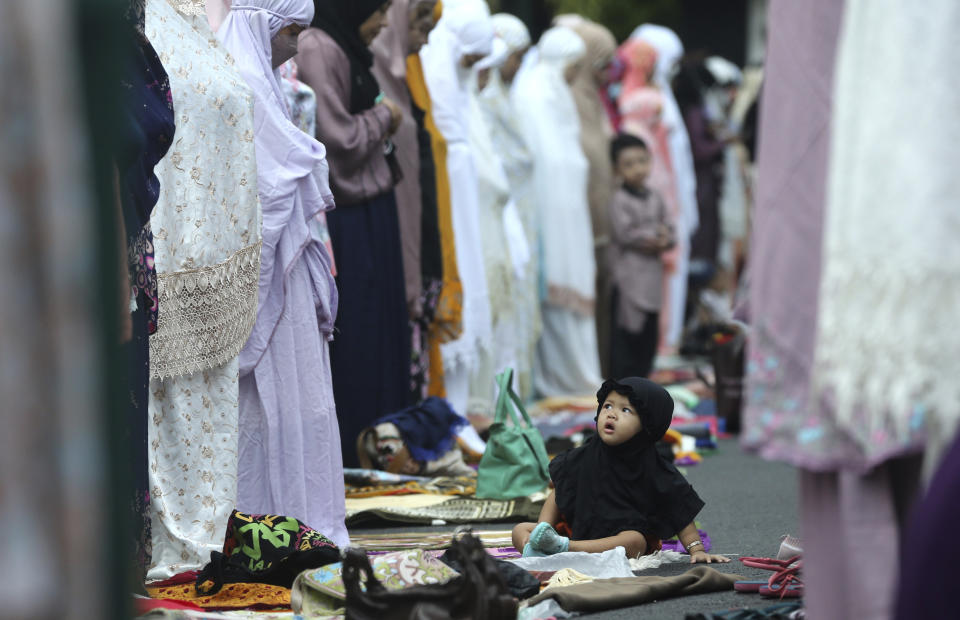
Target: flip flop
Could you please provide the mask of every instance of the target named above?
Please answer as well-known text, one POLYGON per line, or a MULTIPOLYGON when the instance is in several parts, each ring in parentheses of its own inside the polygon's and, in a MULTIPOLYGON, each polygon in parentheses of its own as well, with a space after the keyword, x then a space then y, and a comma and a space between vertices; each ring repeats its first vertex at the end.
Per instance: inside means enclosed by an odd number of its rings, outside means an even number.
POLYGON ((775 571, 779 571, 790 567, 801 560, 801 556, 799 555, 785 560, 780 560, 773 558, 749 557, 742 557, 738 559, 746 566, 767 570, 775 571))
POLYGON ((761 587, 770 585, 769 584, 768 580, 742 580, 734 583, 734 590, 738 592, 747 593, 759 593, 761 587))
POLYGON ((804 588, 803 584, 793 584, 784 586, 764 586, 759 589, 759 594, 765 598, 777 598, 781 599, 792 598, 801 598, 804 592, 804 588))
POLYGON ((794 588, 791 592, 795 591, 798 585, 802 595, 802 583, 798 576, 802 566, 799 560, 796 565, 779 570, 767 580, 746 580, 735 582, 734 587, 735 591, 747 593, 760 593, 769 596, 776 596, 781 595, 785 598, 789 596, 800 596, 796 594, 788 594, 782 587, 794 588))
POLYGON ((799 560, 796 565, 782 570, 771 577, 766 586, 761 586, 759 590, 760 595, 767 598, 799 598, 803 596, 804 587, 803 583, 798 576, 801 570, 802 565, 799 560))

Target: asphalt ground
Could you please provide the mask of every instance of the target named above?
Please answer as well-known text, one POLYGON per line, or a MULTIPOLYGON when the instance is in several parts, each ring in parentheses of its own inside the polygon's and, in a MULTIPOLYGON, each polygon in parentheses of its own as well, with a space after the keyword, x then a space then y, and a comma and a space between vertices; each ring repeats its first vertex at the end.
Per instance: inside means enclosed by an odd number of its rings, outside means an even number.
MULTIPOLYGON (((702 464, 687 468, 688 478, 707 505, 697 519, 713 540, 714 552, 731 554, 732 563, 714 565, 719 571, 734 573, 753 579, 769 578, 770 572, 744 567, 736 560, 737 556, 776 556, 782 536, 786 534, 798 535, 797 476, 793 468, 777 463, 767 462, 742 451, 735 440, 721 440, 717 451, 706 456, 702 464)), ((682 619, 688 613, 711 611, 715 612, 744 607, 765 607, 778 603, 755 594, 742 594, 731 591, 652 602, 644 605, 581 616, 601 620, 617 620, 630 618, 661 619, 682 619)), ((403 527, 351 530, 351 533, 375 533, 455 530, 454 526, 403 527)), ((690 564, 666 564, 656 569, 644 571, 643 575, 678 575, 689 569, 690 564)), ((474 524, 476 530, 509 530, 510 524, 474 524)))

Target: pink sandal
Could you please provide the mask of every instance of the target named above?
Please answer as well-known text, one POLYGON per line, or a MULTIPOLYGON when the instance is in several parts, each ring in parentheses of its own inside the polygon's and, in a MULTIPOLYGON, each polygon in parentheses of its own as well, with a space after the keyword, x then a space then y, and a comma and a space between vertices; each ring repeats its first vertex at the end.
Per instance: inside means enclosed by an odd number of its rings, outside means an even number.
POLYGON ((803 594, 803 584, 799 577, 802 567, 802 561, 797 558, 789 560, 792 564, 779 569, 774 568, 774 565, 761 558, 741 558, 745 565, 776 571, 768 580, 747 580, 736 582, 734 586, 735 591, 747 593, 758 593, 765 597, 772 598, 800 598, 803 594))
POLYGON ((760 595, 766 598, 802 598, 804 591, 804 585, 798 576, 801 566, 799 562, 796 566, 785 569, 773 575, 766 586, 762 586, 758 589, 760 595))
POLYGON ((750 557, 742 557, 738 559, 746 566, 767 570, 776 571, 780 571, 790 567, 801 560, 801 556, 799 555, 785 560, 780 560, 772 558, 750 557))

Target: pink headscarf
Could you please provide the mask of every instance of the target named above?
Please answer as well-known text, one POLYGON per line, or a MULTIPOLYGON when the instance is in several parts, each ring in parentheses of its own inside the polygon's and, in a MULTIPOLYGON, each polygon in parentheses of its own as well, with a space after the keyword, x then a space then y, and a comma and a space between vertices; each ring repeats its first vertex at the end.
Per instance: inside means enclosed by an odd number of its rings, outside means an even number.
POLYGON ((617 53, 626 66, 623 78, 621 92, 619 96, 619 104, 622 105, 627 96, 633 92, 649 85, 649 79, 656 65, 657 59, 657 52, 655 48, 645 41, 638 39, 629 39, 620 46, 617 53))

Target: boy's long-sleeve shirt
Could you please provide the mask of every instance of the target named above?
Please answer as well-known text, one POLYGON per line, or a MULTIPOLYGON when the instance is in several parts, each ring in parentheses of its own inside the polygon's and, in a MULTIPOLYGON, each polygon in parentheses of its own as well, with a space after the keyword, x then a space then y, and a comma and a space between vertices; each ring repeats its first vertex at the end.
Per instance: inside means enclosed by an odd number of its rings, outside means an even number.
POLYGON ((656 191, 648 188, 641 192, 621 186, 613 196, 609 208, 610 237, 609 260, 608 264, 611 271, 611 284, 618 290, 617 324, 628 331, 638 332, 642 330, 647 313, 658 312, 662 304, 664 267, 660 257, 664 249, 660 244, 664 234, 675 243, 675 231, 662 198, 656 191))

